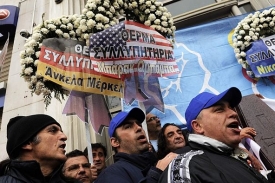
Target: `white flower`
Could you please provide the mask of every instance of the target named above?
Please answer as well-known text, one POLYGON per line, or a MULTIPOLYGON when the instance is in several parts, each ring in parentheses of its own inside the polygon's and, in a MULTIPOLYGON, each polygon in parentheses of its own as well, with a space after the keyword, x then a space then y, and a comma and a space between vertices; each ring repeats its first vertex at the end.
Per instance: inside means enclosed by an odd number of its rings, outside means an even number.
POLYGON ((251 39, 251 37, 249 36, 245 36, 244 39, 248 41, 252 40, 251 39))
POLYGON ((87 13, 88 9, 84 8, 82 11, 82 15, 83 14, 87 13))
POLYGON ((106 23, 104 24, 109 23, 109 18, 105 17, 104 16, 103 22, 106 23))
POLYGON ((139 7, 138 6, 137 2, 133 1, 135 2, 131 2, 133 3, 131 4, 133 8, 139 7))
POLYGON ((245 31, 244 30, 240 30, 239 33, 239 34, 244 35, 245 33, 245 31))
MULTIPOLYGON (((167 21, 167 17, 166 16, 162 16, 161 19, 161 20, 166 21, 167 21)), ((171 19, 170 21, 172 21, 171 19)), ((171 22, 170 23, 171 25, 171 22)))
POLYGON ((75 33, 76 34, 74 31, 70 31, 69 33, 71 37, 75 37, 75 33))
POLYGON ((240 46, 244 43, 242 41, 238 41, 237 44, 239 46, 240 46))
POLYGON ((243 60, 242 59, 238 59, 238 63, 241 64, 243 63, 243 60))
POLYGON ((235 48, 234 51, 236 54, 241 52, 240 51, 238 48, 237 48, 235 48))
POLYGON ((118 23, 114 21, 111 21, 110 24, 112 26, 118 23))
POLYGON ((150 8, 150 11, 156 11, 156 6, 152 5, 150 8))
POLYGON ((63 34, 62 30, 58 29, 55 31, 56 34, 61 35, 63 34))
POLYGON ((148 18, 150 21, 154 21, 156 18, 157 17, 153 14, 150 14, 148 18))
POLYGON ((145 0, 139 0, 139 4, 144 4, 145 0))
POLYGON ((105 12, 105 8, 101 6, 99 8, 98 6, 98 11, 101 12, 105 12))
POLYGON ((89 28, 85 25, 81 25, 79 28, 83 31, 81 32, 84 32, 89 28))
POLYGON ((32 37, 35 41, 39 41, 41 39, 42 35, 39 33, 34 33, 32 36, 32 37))
POLYGON ((40 55, 40 51, 37 51, 35 54, 38 59, 40 55))
POLYGON ((97 14, 96 13, 95 18, 96 21, 100 21, 105 17, 101 14, 97 14))
POLYGON ((85 19, 81 19, 80 21, 80 25, 86 25, 86 20, 85 19))
POLYGON ((96 27, 98 30, 102 30, 104 26, 103 25, 102 23, 98 23, 96 26, 96 27))
POLYGON ((70 35, 68 33, 64 33, 63 36, 65 38, 70 38, 70 35))
POLYGON ((48 34, 49 30, 45 28, 42 28, 41 31, 43 34, 48 34))
POLYGON ((147 8, 145 11, 145 14, 149 14, 150 12, 149 8, 148 10, 147 8))
POLYGON ((161 24, 162 25, 165 27, 169 26, 168 25, 168 23, 164 21, 162 21, 161 24))
POLYGON ((151 1, 146 1, 145 5, 146 4, 149 8, 152 4, 151 1))
POLYGON ((44 95, 48 95, 52 92, 50 90, 46 88, 42 88, 41 91, 43 94, 44 95))
POLYGON ((37 66, 39 62, 39 60, 35 60, 34 65, 37 66))
POLYGON ((250 45, 250 42, 246 41, 245 40, 244 44, 246 47, 250 45))
POLYGON ((73 24, 69 23, 67 25, 67 29, 69 30, 73 30, 73 24))
POLYGON ((86 15, 90 20, 93 16, 94 18, 94 13, 92 11, 88 11, 86 14, 86 15))
POLYGON ((246 30, 250 29, 250 26, 247 24, 246 24, 242 27, 246 30))
POLYGON ((175 28, 177 27, 173 26, 171 27, 172 31, 175 31, 177 29, 175 28))
POLYGON ((144 21, 146 22, 144 23, 146 26, 150 26, 151 25, 151 21, 150 20, 146 20, 148 21, 144 21))
POLYGON ((163 6, 163 3, 161 2, 155 2, 155 5, 159 7, 159 6, 163 6))
POLYGON ((83 34, 84 36, 83 35, 84 39, 89 39, 89 34, 85 33, 87 34, 83 34))
POLYGON ((56 30, 56 26, 52 24, 48 24, 48 28, 53 31, 55 31, 56 30))
POLYGON ((36 84, 37 82, 37 77, 35 76, 31 76, 31 82, 32 84, 36 84))
POLYGON ((65 29, 67 28, 66 25, 62 24, 60 27, 60 28, 65 29))
MULTIPOLYGON (((163 14, 162 11, 157 10, 155 13, 157 16, 161 16, 163 14)), ((168 19, 164 16, 162 16, 166 18, 166 20, 168 19)), ((163 20, 163 19, 162 18, 162 20, 163 20)))
POLYGON ((66 18, 62 18, 61 20, 63 24, 65 24, 69 23, 69 20, 66 18))
POLYGON ((33 68, 32 67, 28 67, 24 70, 24 74, 29 75, 33 72, 33 68))
POLYGON ((109 8, 110 6, 109 2, 110 3, 111 2, 104 1, 103 4, 104 7, 109 8))
POLYGON ((108 24, 104 25, 104 29, 108 29, 110 26, 111 25, 108 24))
POLYGON ((94 27, 96 23, 93 19, 89 19, 87 22, 87 26, 90 28, 93 28, 94 27))
POLYGON ((157 19, 154 21, 154 25, 155 24, 159 25, 161 21, 159 20, 161 19, 157 19))

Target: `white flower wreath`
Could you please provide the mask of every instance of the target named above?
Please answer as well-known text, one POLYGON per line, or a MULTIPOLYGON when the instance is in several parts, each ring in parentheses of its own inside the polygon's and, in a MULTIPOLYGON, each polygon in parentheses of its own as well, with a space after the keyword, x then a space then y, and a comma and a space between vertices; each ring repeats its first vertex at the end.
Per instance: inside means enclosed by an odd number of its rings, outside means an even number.
POLYGON ((141 0, 137 1, 131 0, 126 1, 120 0, 88 0, 88 1, 83 10, 81 15, 62 16, 62 17, 51 20, 43 20, 43 23, 35 27, 33 30, 32 36, 26 40, 24 47, 25 49, 20 54, 22 70, 21 75, 29 85, 30 92, 40 95, 42 92, 44 99, 44 103, 48 106, 51 101, 51 94, 54 93, 54 97, 59 100, 64 99, 64 95, 68 95, 68 91, 57 84, 44 78, 43 76, 37 74, 37 64, 39 60, 40 50, 43 39, 52 38, 65 38, 74 40, 85 41, 88 46, 90 34, 102 31, 118 23, 121 16, 123 16, 127 18, 144 24, 153 28, 165 37, 170 39, 173 43, 175 28, 171 14, 167 10, 161 2, 156 2, 156 0, 141 0))
POLYGON ((240 21, 235 29, 234 34, 235 38, 233 41, 234 52, 239 64, 241 64, 244 69, 246 69, 247 74, 253 78, 255 78, 255 76, 248 63, 246 59, 246 53, 247 48, 252 42, 271 35, 275 34, 275 8, 270 8, 272 9, 265 10, 262 12, 257 11, 253 14, 250 14, 241 21, 240 21))

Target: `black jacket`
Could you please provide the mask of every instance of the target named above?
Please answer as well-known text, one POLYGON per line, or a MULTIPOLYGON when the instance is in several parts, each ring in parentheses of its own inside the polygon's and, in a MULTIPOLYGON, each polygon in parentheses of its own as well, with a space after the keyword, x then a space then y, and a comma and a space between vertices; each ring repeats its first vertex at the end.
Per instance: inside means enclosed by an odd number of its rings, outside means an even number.
POLYGON ((60 167, 55 171, 52 172, 49 176, 45 177, 43 175, 41 171, 39 163, 35 161, 20 161, 12 160, 8 168, 6 175, 0 177, 0 183, 63 183, 67 182, 63 180, 61 171, 61 167, 60 167))
POLYGON ((200 135, 191 134, 189 137, 189 145, 175 152, 180 154, 176 159, 172 161, 168 167, 164 172, 160 178, 159 183, 179 182, 196 183, 268 183, 269 181, 257 171, 253 168, 247 164, 247 154, 240 149, 233 149, 222 143, 216 140, 200 135), (167 176, 169 172, 170 176, 167 176))
POLYGON ((130 155, 125 153, 117 153, 115 156, 115 163, 104 169, 96 180, 95 183, 130 183, 153 182, 157 182, 162 171, 153 166, 157 160, 153 153, 149 152, 146 152, 140 155, 136 154, 134 154, 130 155))

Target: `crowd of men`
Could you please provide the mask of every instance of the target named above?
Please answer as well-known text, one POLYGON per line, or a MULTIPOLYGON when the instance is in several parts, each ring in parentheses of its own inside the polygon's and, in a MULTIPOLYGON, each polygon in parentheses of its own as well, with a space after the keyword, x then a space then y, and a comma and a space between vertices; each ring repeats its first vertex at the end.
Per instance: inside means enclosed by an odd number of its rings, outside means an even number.
POLYGON ((187 124, 187 130, 183 130, 173 123, 167 123, 162 127, 158 117, 150 113, 146 115, 140 108, 134 108, 127 112, 119 112, 111 121, 108 131, 111 145, 115 153, 114 157, 115 161, 112 165, 106 167, 105 160, 107 153, 106 148, 100 143, 91 144, 93 161, 89 163, 87 147, 84 151, 74 150, 66 154, 65 150, 67 137, 63 132, 59 123, 50 116, 41 114, 26 116, 18 116, 10 120, 7 127, 7 144, 6 149, 10 159, 0 162, 0 181, 9 183, 34 182, 50 183, 55 182, 81 182, 110 183, 114 182, 125 183, 170 183, 174 182, 199 183, 211 182, 216 183, 274 183, 274 171, 261 173, 262 166, 256 158, 246 150, 239 146, 242 138, 252 138, 257 134, 253 128, 240 129, 237 115, 233 108, 239 104, 242 98, 241 92, 237 88, 232 87, 218 95, 206 92, 201 93, 192 99, 185 113, 185 117, 187 124), (148 140, 142 126, 143 121, 146 121, 149 139, 148 140))

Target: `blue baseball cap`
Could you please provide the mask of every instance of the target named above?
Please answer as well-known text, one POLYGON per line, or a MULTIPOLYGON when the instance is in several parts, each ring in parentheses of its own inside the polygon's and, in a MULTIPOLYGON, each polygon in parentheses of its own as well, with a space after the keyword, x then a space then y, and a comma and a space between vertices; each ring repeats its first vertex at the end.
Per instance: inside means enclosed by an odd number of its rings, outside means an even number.
POLYGON ((192 128, 191 124, 192 120, 196 119, 199 114, 202 110, 210 107, 222 100, 228 102, 231 107, 236 107, 240 102, 242 98, 242 95, 239 89, 235 87, 232 87, 217 95, 207 92, 203 92, 198 95, 194 98, 193 98, 189 104, 185 113, 185 117, 187 124, 187 128, 191 133, 192 129, 192 128))
POLYGON ((112 137, 114 133, 116 128, 121 124, 122 124, 127 117, 131 117, 138 120, 138 122, 142 123, 144 121, 145 117, 145 115, 143 111, 139 108, 132 108, 129 112, 125 112, 125 111, 120 112, 111 120, 110 125, 108 130, 109 134, 109 137, 112 137))

